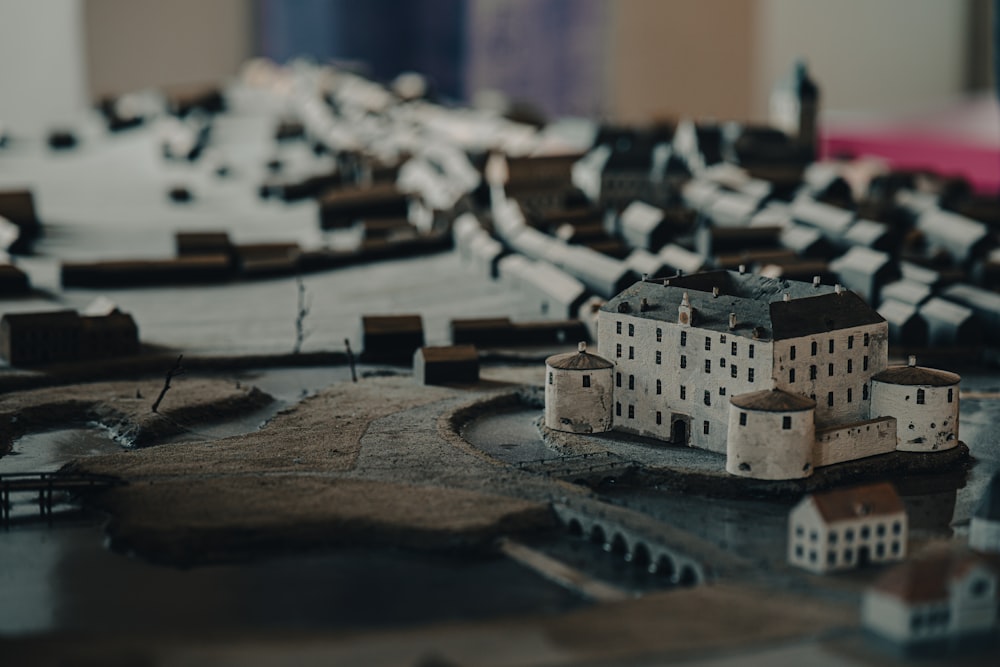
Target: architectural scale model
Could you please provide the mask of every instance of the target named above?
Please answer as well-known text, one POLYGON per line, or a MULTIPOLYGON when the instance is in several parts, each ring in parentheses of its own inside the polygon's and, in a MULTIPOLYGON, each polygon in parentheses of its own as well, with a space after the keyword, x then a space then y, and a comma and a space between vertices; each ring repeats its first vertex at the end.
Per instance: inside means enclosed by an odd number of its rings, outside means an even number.
POLYGON ((598 315, 599 357, 551 357, 547 362, 546 424, 554 429, 578 432, 616 430, 727 454, 726 470, 735 475, 763 479, 796 479, 810 476, 815 468, 895 451, 930 452, 954 448, 958 443, 958 374, 916 366, 914 357, 906 367, 888 367, 887 322, 854 293, 840 287, 769 278, 733 271, 715 271, 660 280, 642 280, 608 301, 598 315), (613 374, 611 397, 596 370, 613 374))

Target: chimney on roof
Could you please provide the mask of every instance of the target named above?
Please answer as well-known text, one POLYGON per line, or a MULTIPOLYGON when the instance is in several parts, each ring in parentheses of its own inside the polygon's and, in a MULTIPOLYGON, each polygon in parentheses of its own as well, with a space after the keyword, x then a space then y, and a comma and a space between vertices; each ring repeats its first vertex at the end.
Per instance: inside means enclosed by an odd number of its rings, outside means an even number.
POLYGON ((678 310, 678 323, 685 326, 689 326, 693 323, 694 311, 691 305, 688 293, 684 292, 682 296, 682 300, 678 310))
POLYGON ((836 284, 835 285, 835 292, 837 295, 841 295, 843 291, 842 285, 838 283, 836 284))
POLYGON ((618 304, 617 309, 619 313, 627 313, 631 311, 630 305, 628 301, 623 301, 618 304))
POLYGON ((783 301, 786 302, 790 301, 790 296, 787 292, 783 294, 783 301))
POLYGON ((754 339, 760 339, 764 332, 762 327, 756 326, 758 327, 753 327, 752 331, 752 335, 754 339))
POLYGON ((640 305, 640 310, 641 312, 645 312, 649 310, 649 304, 647 298, 643 297, 641 300, 640 305))
POLYGON ((812 282, 814 288, 816 288, 820 287, 821 283, 821 278, 819 275, 815 275, 812 282))
POLYGON ((717 286, 712 288, 712 292, 713 298, 717 298, 719 296, 720 292, 719 288, 717 286))
POLYGON ((586 354, 587 350, 587 344, 585 341, 582 341, 578 342, 578 352, 582 354, 586 354))
POLYGON ((641 275, 641 281, 643 282, 647 282, 649 275, 648 273, 643 272, 641 275))
POLYGON ((729 330, 735 330, 737 323, 737 317, 735 312, 731 312, 729 315, 729 330))
POLYGON ((740 264, 738 268, 739 274, 741 275, 745 274, 746 270, 746 265, 744 264, 740 264))
POLYGON ((916 356, 914 355, 909 355, 907 365, 910 367, 915 367, 916 365, 916 356))

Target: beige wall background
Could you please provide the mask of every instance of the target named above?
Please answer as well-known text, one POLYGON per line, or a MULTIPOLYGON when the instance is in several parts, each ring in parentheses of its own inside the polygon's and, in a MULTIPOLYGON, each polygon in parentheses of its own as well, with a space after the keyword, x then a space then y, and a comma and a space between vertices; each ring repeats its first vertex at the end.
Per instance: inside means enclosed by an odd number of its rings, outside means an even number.
POLYGON ((253 13, 251 0, 84 0, 88 89, 93 97, 153 86, 216 82, 235 73, 239 65, 251 54, 253 42, 253 13))

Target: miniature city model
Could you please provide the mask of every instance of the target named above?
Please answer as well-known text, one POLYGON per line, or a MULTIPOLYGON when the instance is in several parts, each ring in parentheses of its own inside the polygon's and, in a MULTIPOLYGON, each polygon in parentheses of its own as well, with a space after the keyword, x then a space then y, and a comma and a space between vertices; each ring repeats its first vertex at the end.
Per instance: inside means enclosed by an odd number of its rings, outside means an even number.
POLYGON ((894 451, 923 452, 941 451, 958 446, 958 374, 918 367, 912 357, 908 366, 888 368, 887 321, 853 292, 836 287, 770 278, 740 272, 715 271, 657 280, 640 280, 603 305, 598 317, 599 356, 580 361, 556 356, 547 360, 546 426, 572 432, 622 431, 727 454, 726 470, 733 475, 770 480, 808 478, 815 468, 894 451), (594 373, 614 373, 609 395, 605 382, 594 373))

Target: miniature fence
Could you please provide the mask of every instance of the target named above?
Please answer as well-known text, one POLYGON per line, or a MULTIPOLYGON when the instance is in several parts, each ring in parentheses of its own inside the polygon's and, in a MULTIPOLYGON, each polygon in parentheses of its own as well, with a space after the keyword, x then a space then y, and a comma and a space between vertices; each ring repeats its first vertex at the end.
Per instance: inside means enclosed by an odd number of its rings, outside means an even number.
POLYGON ((77 473, 49 472, 0 473, 0 518, 5 527, 9 526, 11 505, 10 500, 11 493, 38 493, 38 501, 40 516, 48 518, 51 523, 54 492, 79 492, 104 489, 126 483, 122 480, 111 476, 77 473))

